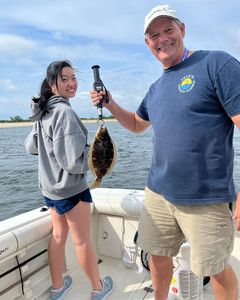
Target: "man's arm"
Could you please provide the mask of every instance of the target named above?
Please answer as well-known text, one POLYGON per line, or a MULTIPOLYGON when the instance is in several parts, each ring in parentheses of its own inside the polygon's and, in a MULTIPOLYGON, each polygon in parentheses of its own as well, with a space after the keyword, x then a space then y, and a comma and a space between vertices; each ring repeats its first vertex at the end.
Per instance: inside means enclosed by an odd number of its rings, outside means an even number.
MULTIPOLYGON (((109 103, 103 103, 104 107, 106 107, 112 114, 122 126, 133 132, 138 133, 142 132, 143 131, 149 127, 150 123, 146 121, 139 117, 136 113, 130 112, 124 109, 115 102, 112 97, 110 92, 108 90, 109 99, 109 103)), ((91 91, 90 94, 94 105, 97 106, 102 98, 105 94, 105 92, 101 92, 97 93, 96 91, 91 91)))
MULTIPOLYGON (((238 193, 237 196, 236 204, 234 214, 234 218, 236 221, 236 227, 237 231, 240 231, 240 193, 238 193)), ((235 116, 234 116, 231 118, 235 125, 240 129, 240 114, 235 116)))
POLYGON ((240 129, 240 114, 236 115, 231 118, 234 124, 240 129))

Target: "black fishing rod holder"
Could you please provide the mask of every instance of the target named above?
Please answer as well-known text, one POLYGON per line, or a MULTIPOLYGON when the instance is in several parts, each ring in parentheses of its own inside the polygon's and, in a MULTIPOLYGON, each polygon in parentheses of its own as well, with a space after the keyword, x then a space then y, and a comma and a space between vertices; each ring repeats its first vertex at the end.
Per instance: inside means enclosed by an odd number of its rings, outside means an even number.
POLYGON ((92 67, 94 79, 93 85, 93 89, 98 92, 104 91, 106 94, 102 99, 97 106, 98 115, 98 119, 101 120, 103 119, 103 102, 104 100, 107 104, 109 101, 107 90, 104 85, 100 77, 100 73, 99 72, 100 66, 98 65, 93 65, 92 67))

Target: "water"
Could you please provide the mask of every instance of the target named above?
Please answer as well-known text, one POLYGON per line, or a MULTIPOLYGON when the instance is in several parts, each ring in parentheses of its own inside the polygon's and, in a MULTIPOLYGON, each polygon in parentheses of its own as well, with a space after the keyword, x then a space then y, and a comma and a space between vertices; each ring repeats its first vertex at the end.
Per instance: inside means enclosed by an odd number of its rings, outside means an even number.
MULTIPOLYGON (((25 138, 32 128, 26 125, 26 127, 4 128, 0 128, 0 221, 43 205, 44 203, 38 186, 37 171, 37 156, 28 155, 25 151, 24 144, 25 138)), ((107 127, 112 138, 115 141, 118 155, 117 162, 111 174, 106 175, 103 179, 102 187, 142 189, 144 188, 150 164, 152 152, 152 129, 150 128, 143 133, 137 135, 128 131, 115 122, 109 122, 107 127)), ((234 177, 237 190, 239 190, 240 184, 240 131, 236 128, 234 137, 235 153, 235 158, 234 177)), ((87 123, 85 124, 89 131, 89 142, 91 142, 98 128, 97 123, 87 123)), ((93 179, 91 172, 89 172, 88 179, 90 183, 93 179)))
MULTIPOLYGON (((37 156, 33 156, 26 153, 24 146, 24 140, 31 129, 30 125, 25 127, 5 128, 0 128, 0 221, 2 220, 44 205, 44 203, 38 185, 37 162, 37 156)), ((145 185, 147 175, 151 159, 152 147, 152 131, 150 127, 146 132, 136 135, 123 128, 117 122, 108 122, 106 125, 112 138, 116 144, 117 150, 117 162, 112 172, 103 178, 102 187, 143 189, 145 185)), ((89 142, 91 142, 98 128, 98 123, 87 123, 84 125, 88 128, 89 134, 89 142)), ((93 181, 93 176, 89 170, 88 177, 89 184, 93 181)))

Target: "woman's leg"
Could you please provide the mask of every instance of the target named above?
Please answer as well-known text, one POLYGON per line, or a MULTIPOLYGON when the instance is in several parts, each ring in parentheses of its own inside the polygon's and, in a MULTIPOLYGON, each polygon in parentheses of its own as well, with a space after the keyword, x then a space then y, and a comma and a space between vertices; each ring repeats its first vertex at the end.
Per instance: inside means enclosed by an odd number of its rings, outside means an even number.
POLYGON ((48 249, 48 258, 50 270, 52 281, 53 289, 60 289, 63 285, 63 278, 62 276, 64 264, 64 260, 65 246, 68 233, 68 224, 64 215, 60 215, 56 212, 54 208, 50 208, 51 218, 52 218, 53 230, 52 235, 49 242, 48 249))
POLYGON ((89 279, 92 285, 93 290, 100 290, 102 289, 96 256, 92 246, 91 233, 91 222, 90 203, 81 201, 75 207, 65 214, 66 218, 75 248, 79 263, 89 279))

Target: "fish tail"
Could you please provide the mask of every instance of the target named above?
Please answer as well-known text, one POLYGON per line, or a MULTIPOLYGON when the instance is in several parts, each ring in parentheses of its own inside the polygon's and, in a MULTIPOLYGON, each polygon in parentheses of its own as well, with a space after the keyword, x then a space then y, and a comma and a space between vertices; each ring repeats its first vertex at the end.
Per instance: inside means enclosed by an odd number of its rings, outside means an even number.
POLYGON ((101 185, 102 178, 98 177, 95 179, 96 180, 92 182, 90 186, 90 189, 94 189, 100 187, 101 185))

